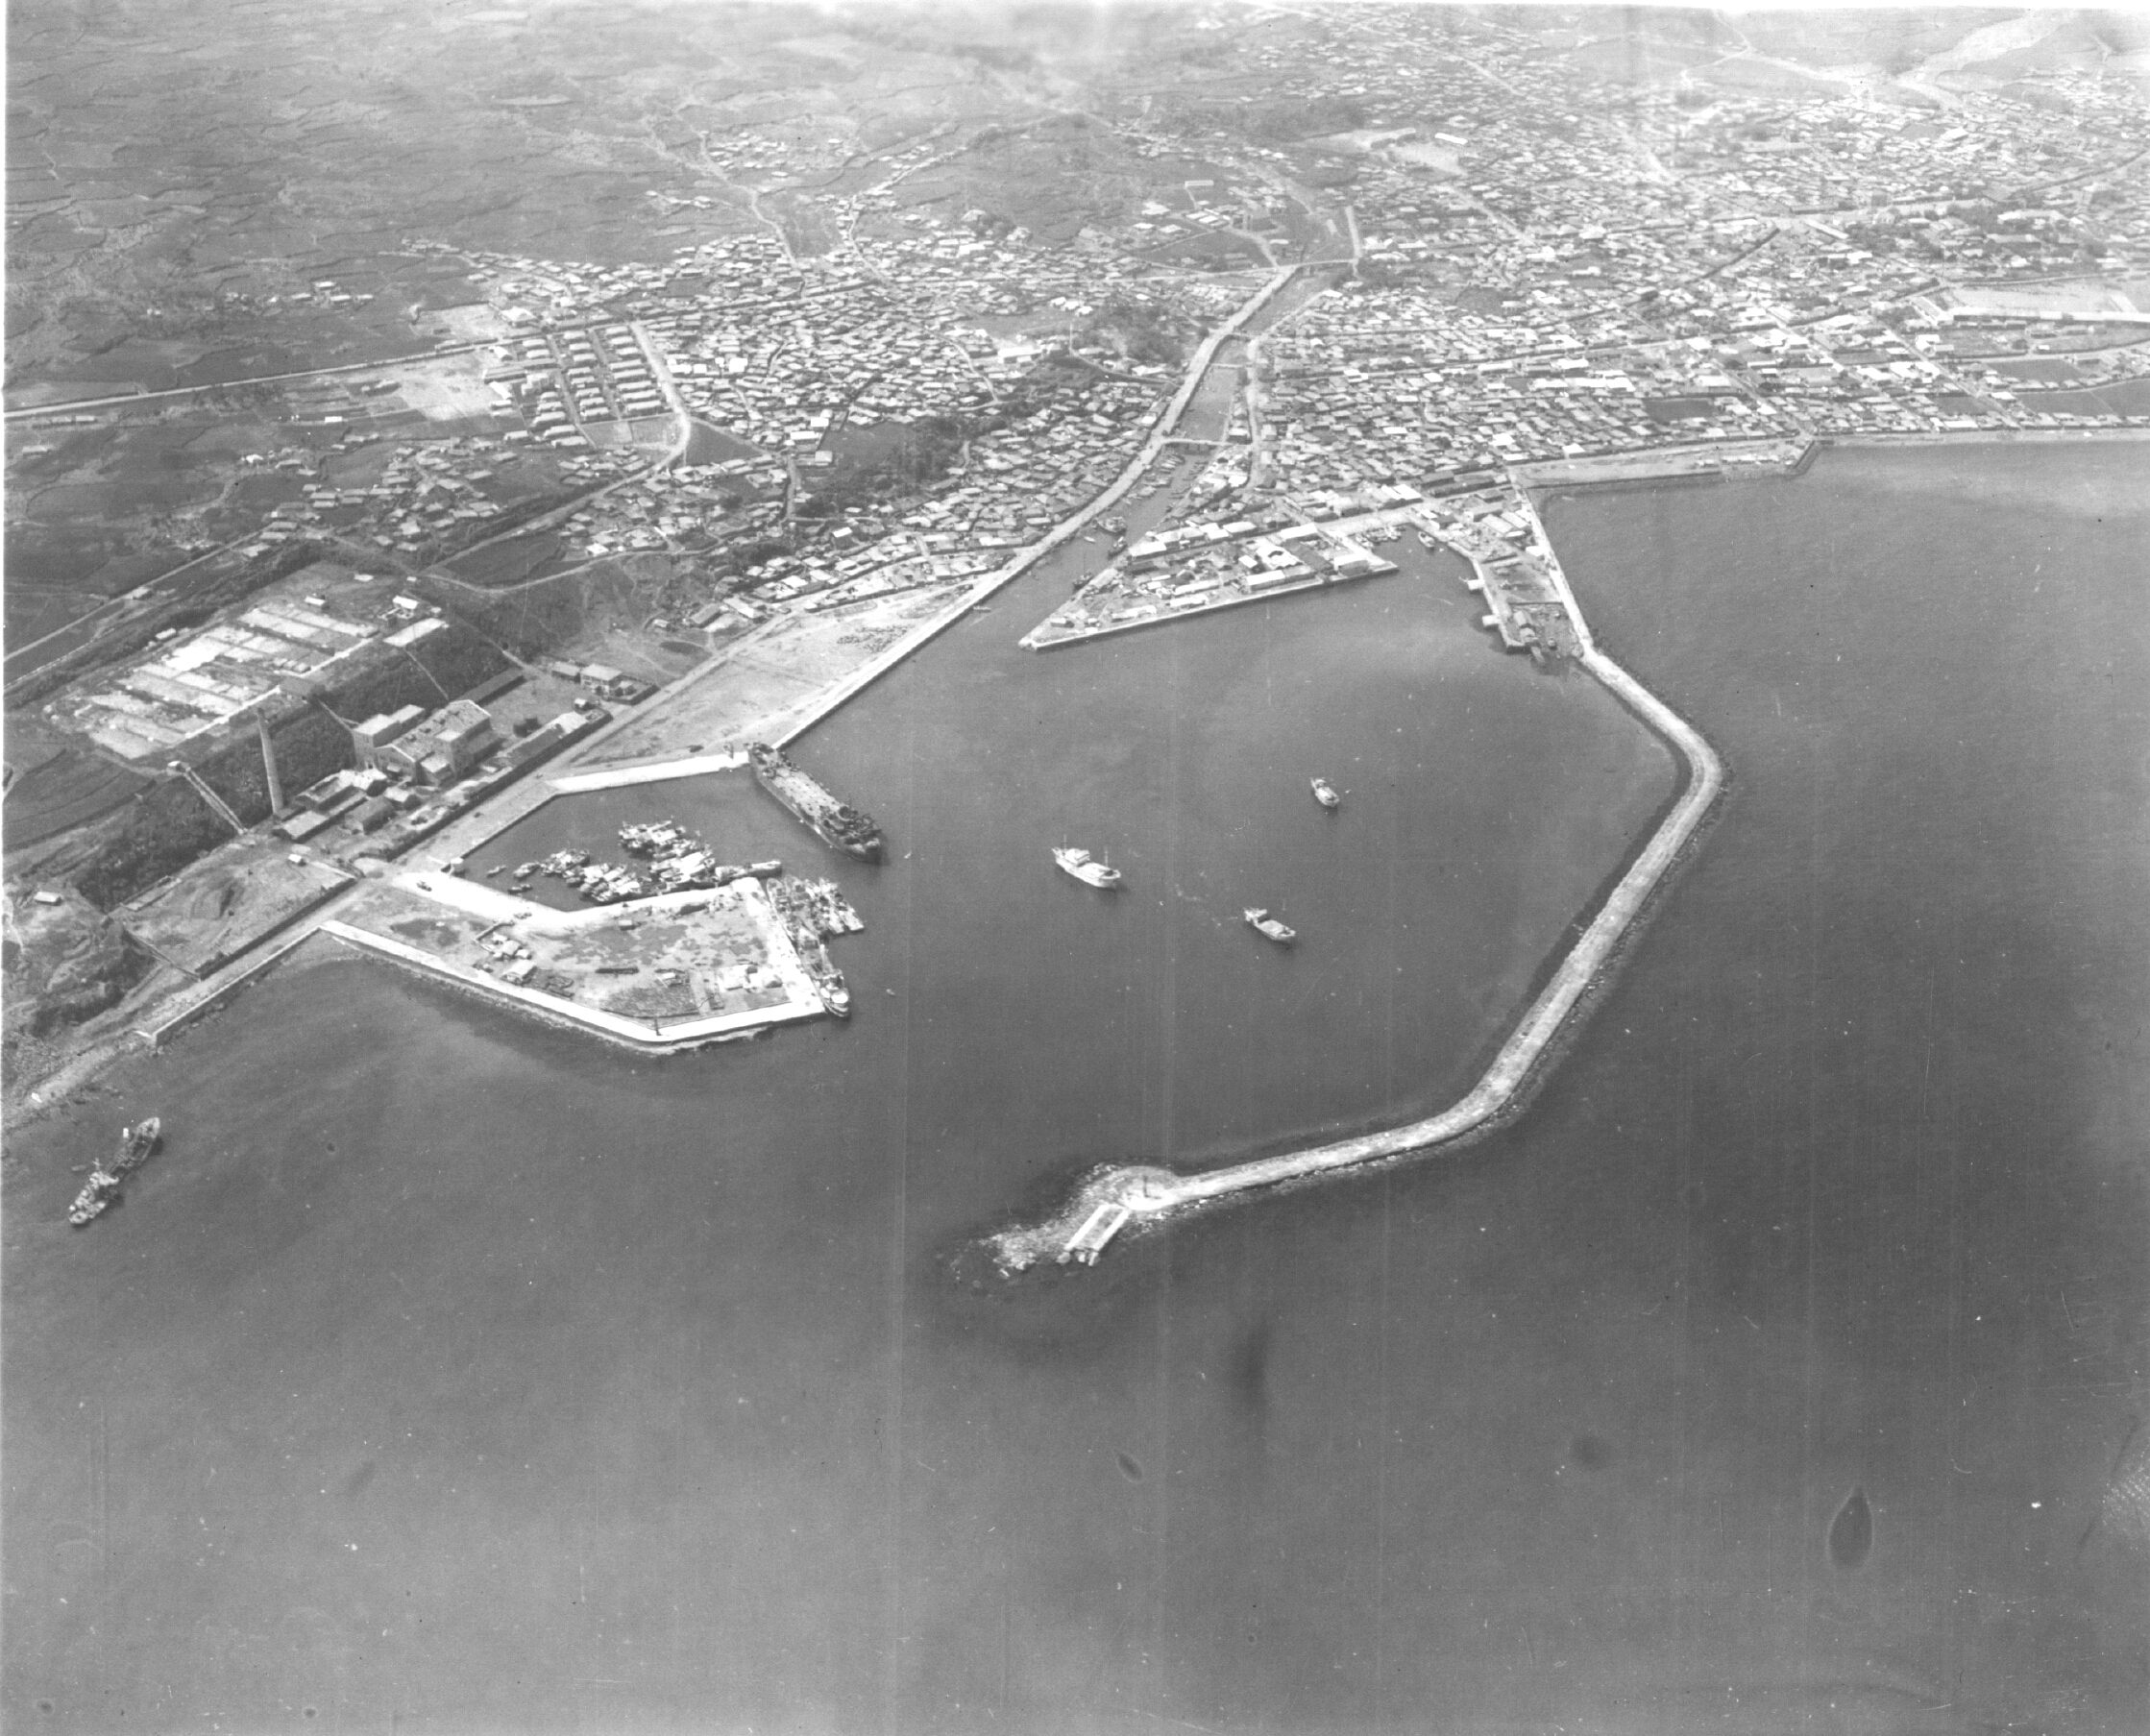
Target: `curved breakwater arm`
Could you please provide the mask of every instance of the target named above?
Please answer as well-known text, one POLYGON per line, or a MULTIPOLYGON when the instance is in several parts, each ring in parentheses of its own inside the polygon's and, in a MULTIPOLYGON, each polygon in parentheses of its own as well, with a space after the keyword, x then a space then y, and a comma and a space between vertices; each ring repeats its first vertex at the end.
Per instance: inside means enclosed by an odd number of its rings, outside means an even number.
POLYGON ((1090 1262, 1127 1223, 1211 1204, 1252 1191, 1344 1172, 1371 1163, 1431 1152, 1489 1126, 1516 1104, 1539 1061, 1615 955, 1625 936, 1679 858, 1724 789, 1724 762, 1697 729, 1596 646, 1555 561, 1553 580, 1576 630, 1581 665, 1674 748, 1686 767, 1685 786, 1665 819, 1645 844, 1469 1093, 1431 1117, 1391 1129, 1185 1176, 1154 1165, 1109 1168, 1088 1178, 1066 1208, 1043 1225, 1006 1232, 989 1241, 1004 1270, 1019 1270, 1043 1257, 1090 1262))
POLYGON ((1470 1092, 1434 1116, 1394 1129, 1166 1181, 1164 1171, 1145 1170, 1119 1197, 1136 1215, 1186 1206, 1434 1147, 1476 1131, 1503 1113, 1516 1097, 1539 1059, 1613 955, 1624 935, 1696 831, 1724 787, 1723 762, 1701 735, 1612 659, 1593 648, 1581 657, 1582 665, 1674 745, 1687 764, 1687 785, 1671 812, 1626 871, 1470 1092))

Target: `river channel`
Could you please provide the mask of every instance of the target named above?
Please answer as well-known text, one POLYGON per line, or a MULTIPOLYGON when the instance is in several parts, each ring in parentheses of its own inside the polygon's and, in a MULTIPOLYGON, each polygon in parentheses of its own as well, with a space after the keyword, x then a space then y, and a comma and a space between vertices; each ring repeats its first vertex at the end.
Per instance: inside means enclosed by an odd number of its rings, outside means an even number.
POLYGON ((834 873, 868 924, 836 945, 857 1015, 709 1054, 639 1062, 318 943, 219 1017, 110 1076, 114 1095, 21 1134, 7 1191, 9 1719, 37 1727, 330 1728, 1255 1729, 1586 1725, 1639 1730, 2107 1728, 2140 1681, 2140 1545, 2100 1504, 2140 1387, 2145 941, 2141 719, 2104 696, 2150 690, 2140 447, 1827 453, 1807 477, 1556 502, 1551 526, 1605 646, 1722 746, 1740 781, 1726 819, 1529 1114, 1458 1158, 1223 1211, 1037 1284, 972 1291, 947 1275, 947 1252, 1100 1158, 1200 1162, 1423 1112, 1455 1095, 1582 906, 1668 798, 1671 759, 1592 683, 1500 655, 1448 564, 1416 552, 1402 575, 1041 656, 1013 646, 1069 582, 1041 569, 799 741, 800 759, 888 824, 895 859, 880 870, 837 864, 740 777, 556 801, 497 846, 511 858, 673 814, 725 850, 834 873), (118 1120, 154 1109, 173 1137, 110 1221, 72 1236, 53 1219, 118 1120), (1045 852, 1064 837, 1110 854, 1130 891, 1102 899, 1056 873, 1045 852), (1277 907, 1306 939, 1278 953, 1239 923, 1242 904, 1277 907), (1306 794, 1317 770, 1348 791, 1332 819, 1306 794))

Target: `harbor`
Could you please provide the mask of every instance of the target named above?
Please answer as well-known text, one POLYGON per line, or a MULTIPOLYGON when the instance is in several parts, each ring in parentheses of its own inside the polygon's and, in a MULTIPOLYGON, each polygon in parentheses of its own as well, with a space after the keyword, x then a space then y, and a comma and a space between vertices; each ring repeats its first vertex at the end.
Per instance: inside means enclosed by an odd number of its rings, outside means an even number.
MULTIPOLYGON (((1583 1011, 1634 926, 1697 839, 1725 787, 1726 768, 1716 750, 1688 721, 1598 648, 1531 503, 1532 567, 1564 618, 1580 666, 1680 756, 1684 785, 1670 812, 1629 863, 1470 1090, 1442 1112, 1404 1125, 1187 1175, 1154 1165, 1109 1166, 1085 1179, 1072 1200, 1041 1224, 1006 1229, 987 1240, 1001 1272, 1014 1277, 1044 1259, 1093 1265, 1115 1236, 1133 1223, 1159 1222, 1190 1210, 1289 1185, 1298 1185, 1398 1160, 1434 1156, 1495 1126, 1517 1107, 1564 1028, 1583 1011)), ((1275 941, 1290 942, 1294 931, 1250 908, 1245 919, 1275 941)), ((1507 643, 1516 644, 1512 615, 1496 615, 1507 643)), ((1481 563, 1474 587, 1498 596, 1481 563)))
MULTIPOLYGON (((1047 658, 1015 648, 1007 607, 891 677, 904 724, 873 695, 794 751, 889 827, 897 859, 880 869, 825 851, 740 770, 557 797, 500 852, 509 867, 573 844, 615 854, 620 825, 672 816, 739 863, 769 858, 841 881, 867 930, 832 942, 857 1002, 852 1019, 658 1059, 319 937, 162 1052, 128 1056, 81 1113, 27 1125, 9 1196, 21 1500, 26 1631, 59 1660, 36 1690, 79 1706, 73 1657, 112 1667, 134 1705, 190 1668, 229 1705, 319 1704, 307 1667, 243 1635, 350 1647, 349 1719, 461 1693, 465 1661, 432 1618, 488 1605, 513 1623, 505 1659, 587 1708, 623 1623, 735 1635, 590 1708, 619 1724, 691 1722, 718 1680, 777 1727, 801 1704, 802 1666, 831 1623, 929 1635, 906 1716, 992 1670, 1004 1610, 1038 1656, 1033 1610, 1128 1592, 1198 1638, 1198 1689, 1159 1706, 1213 1726, 1330 1669, 1333 1585, 1363 1566, 1384 1503, 1437 1514, 1441 1553, 1387 1607, 1392 1659, 1431 1654, 1425 1704, 1511 1681, 1522 1641, 1495 1643, 1452 1562, 1498 1558, 1621 1608, 1631 1566, 1590 1542, 1609 1520, 1712 1575, 1682 1619, 1816 1573, 1913 1650, 1959 1604, 1964 1555, 1985 1582, 2037 1591, 2024 1537, 2070 1561, 2129 1417, 2067 1365, 2027 1386, 2026 1345, 2082 1348, 2058 1302, 2016 1282, 2027 1236, 2087 1330, 2142 1287, 2106 1182, 2131 1133, 2092 1127, 2066 1081, 2083 1059, 2056 1007, 2090 984, 2134 998, 2137 979, 2108 943, 2139 903, 2137 872, 2070 892, 2055 949, 2033 959, 1965 946, 2097 816, 2110 757, 2060 789, 2046 746, 2106 741, 2065 679, 2123 608, 2140 560, 2123 493, 2082 612, 2014 593, 1994 657, 1958 663, 1996 623, 1949 616, 1965 558, 2025 573, 2056 527, 2002 496, 2011 466, 1933 451, 1826 455, 1806 480, 1676 493, 1671 572, 1656 500, 1600 494, 1551 523, 1595 636, 1737 767, 1741 793, 1519 1119, 1453 1155, 1190 1210, 1162 1235, 1116 1232, 1097 1265, 971 1294, 941 1258, 1106 1161, 1187 1174, 1425 1119, 1466 1093, 1538 986, 1503 961, 1547 958, 1674 793, 1621 782, 1602 756, 1630 717, 1599 680, 1495 651, 1454 575, 1337 588, 1272 638, 1258 608, 1047 658), (1817 1325, 1870 1425, 1913 1446, 1874 1498, 1876 1563, 1901 1550, 1910 1579, 1836 1575, 1820 1541, 1861 1445, 1801 1445, 1817 1325), (120 1126, 153 1113, 173 1131, 106 1219, 72 1232, 63 1210, 120 1126), (1915 804, 1872 770, 1869 746, 1930 707, 1950 748, 1915 804), (1857 728, 1843 736, 1754 698, 1773 674, 1844 681, 1857 728), (1872 1325, 1905 1275, 1969 1284, 1958 1308, 1872 1325), (1092 892, 1050 861, 1063 837, 1125 870, 1125 892, 1092 892), (1890 582, 1830 569, 1830 526, 1878 543, 1890 582), (1726 540, 1766 489, 1785 518, 1746 567, 1726 540), (1239 917, 1258 904, 1301 929, 1295 952, 1272 950, 1239 917), (593 1517, 588 1603, 576 1596, 572 1495, 593 1517), (208 1556, 169 1516, 191 1501, 231 1548, 208 1556), (316 1617, 294 1588, 333 1571, 351 1597, 316 1617), (2013 1492, 2048 1464, 2063 1493, 2037 1515, 2013 1492), (1927 988, 1984 1021, 1958 1043, 1927 988), (425 1622, 373 1619, 417 1586, 425 1622), (1709 1465, 1705 1520, 1675 1491, 1709 1465), (1568 1448, 1584 1435, 1613 1455, 1586 1474, 1568 1448), (1168 1502, 1180 1545, 1161 1567, 1157 1522, 1168 1502), (1308 795, 1317 772, 1344 794, 1332 817, 1308 795), (1971 513, 1968 556, 1937 533, 1971 513), (1845 1088, 1816 1103, 1815 1057, 1845 1088), (1816 845, 1817 886, 1784 869, 1816 845), (99 1591, 102 1549, 129 1564, 99 1591)), ((1798 1642, 1797 1614, 1653 1655, 1754 1681, 1798 1642)), ((825 1701, 833 1723, 872 1722, 882 1675, 846 1653, 825 1701)), ((1993 1648, 1970 1626, 1964 1667, 1991 1681, 2037 1665, 2029 1639, 1993 1648)), ((1545 1658, 1569 1604, 1508 1599, 1545 1658)), ((1139 1671, 1139 1633, 1077 1660, 1139 1671)), ((1000 1722, 1036 1722, 1040 1699, 1010 1696, 1000 1722)))

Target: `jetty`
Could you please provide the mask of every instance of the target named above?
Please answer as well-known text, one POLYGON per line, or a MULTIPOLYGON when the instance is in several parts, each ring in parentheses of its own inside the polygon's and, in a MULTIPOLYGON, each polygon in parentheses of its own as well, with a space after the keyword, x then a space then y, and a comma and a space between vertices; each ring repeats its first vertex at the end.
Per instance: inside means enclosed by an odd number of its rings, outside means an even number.
POLYGON ((1548 580, 1558 597, 1578 648, 1575 659, 1671 746, 1682 762, 1685 779, 1679 795, 1468 1092, 1437 1114, 1395 1128, 1190 1174, 1152 1165, 1112 1166, 1091 1173, 1062 1210, 1039 1225, 1018 1226, 987 1239, 1000 1269, 1012 1275, 1044 1259, 1090 1264, 1122 1230, 1277 1187, 1340 1175, 1394 1161, 1430 1156, 1493 1127, 1520 1105, 1529 1081, 1560 1032, 1615 961, 1622 941, 1683 855, 1726 787, 1724 763, 1699 731, 1597 646, 1531 505, 1533 539, 1548 580))

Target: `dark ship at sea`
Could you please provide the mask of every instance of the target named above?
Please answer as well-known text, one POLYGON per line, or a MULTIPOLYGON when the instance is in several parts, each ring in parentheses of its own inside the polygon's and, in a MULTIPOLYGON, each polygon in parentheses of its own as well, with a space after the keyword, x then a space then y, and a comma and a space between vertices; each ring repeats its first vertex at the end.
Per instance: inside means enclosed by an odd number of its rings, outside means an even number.
POLYGON ((838 799, 777 748, 766 744, 751 744, 747 751, 757 780, 776 800, 830 846, 866 862, 879 864, 886 859, 886 841, 877 823, 867 814, 838 799))
POLYGON ((118 1154, 110 1166, 96 1166, 69 1209, 68 1221, 73 1227, 82 1228, 99 1216, 117 1200, 121 1184, 154 1153, 161 1138, 161 1118, 154 1116, 121 1130, 118 1154))

